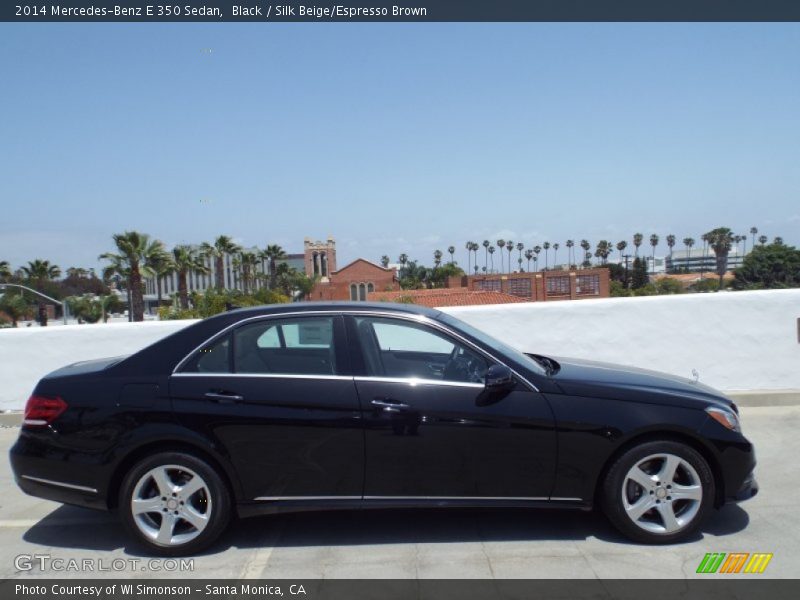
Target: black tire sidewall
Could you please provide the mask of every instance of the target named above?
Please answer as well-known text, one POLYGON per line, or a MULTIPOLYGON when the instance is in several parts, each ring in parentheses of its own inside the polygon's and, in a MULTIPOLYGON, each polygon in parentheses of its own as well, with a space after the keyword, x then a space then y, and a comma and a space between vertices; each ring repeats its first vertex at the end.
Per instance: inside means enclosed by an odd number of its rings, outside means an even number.
POLYGON ((713 506, 715 493, 715 480, 710 467, 704 457, 696 450, 687 444, 671 440, 656 440, 637 445, 627 450, 614 461, 607 473, 603 486, 601 498, 603 510, 613 525, 622 533, 634 541, 650 544, 661 544, 678 542, 690 536, 700 525, 713 506), (698 512, 691 523, 680 530, 671 534, 660 534, 649 532, 634 524, 625 512, 622 500, 622 487, 628 471, 638 462, 649 455, 663 453, 672 454, 686 460, 696 471, 702 484, 703 495, 698 512))
POLYGON ((151 553, 164 556, 184 556, 197 553, 212 544, 223 532, 229 523, 231 511, 231 497, 229 489, 217 471, 204 460, 192 454, 181 452, 161 452, 140 460, 126 475, 120 488, 119 505, 122 521, 128 531, 140 545, 144 546, 151 553), (131 509, 131 500, 134 488, 141 477, 150 470, 161 465, 169 464, 183 466, 195 472, 206 482, 211 496, 212 508, 210 521, 204 530, 195 538, 187 543, 174 546, 161 546, 146 537, 139 529, 134 521, 131 509))

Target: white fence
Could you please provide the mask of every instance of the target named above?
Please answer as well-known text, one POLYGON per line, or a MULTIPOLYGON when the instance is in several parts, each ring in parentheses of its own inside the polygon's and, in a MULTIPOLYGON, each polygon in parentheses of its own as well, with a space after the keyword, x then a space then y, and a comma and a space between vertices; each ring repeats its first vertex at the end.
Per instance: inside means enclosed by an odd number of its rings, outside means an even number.
MULTIPOLYGON (((798 340, 798 319, 800 315, 800 290, 763 291, 575 301, 448 308, 448 312, 523 350, 558 356, 572 356, 644 367, 690 377, 694 368, 702 381, 723 390, 775 390, 800 389, 800 344, 798 340)), ((76 361, 131 353, 191 323, 186 321, 55 326, 0 330, 0 410, 20 410, 38 379, 49 371, 76 361)))

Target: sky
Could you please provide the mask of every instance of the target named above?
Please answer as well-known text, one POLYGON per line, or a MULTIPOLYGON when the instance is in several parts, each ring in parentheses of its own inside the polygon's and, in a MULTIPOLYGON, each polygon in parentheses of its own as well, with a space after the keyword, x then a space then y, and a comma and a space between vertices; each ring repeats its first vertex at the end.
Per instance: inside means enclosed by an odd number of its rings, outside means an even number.
POLYGON ((336 237, 340 266, 360 256, 377 262, 384 253, 394 259, 401 253, 430 264, 434 250, 456 245, 459 263, 467 263, 464 242, 505 239, 532 245, 584 239, 630 240, 635 232, 662 236, 674 234, 681 240, 723 225, 745 234, 751 227, 800 245, 800 24, 5 24, 0 24, 0 256, 16 267, 38 257, 62 266, 98 267, 98 255, 112 249, 111 234, 135 228, 170 244, 203 242, 225 233, 247 247, 278 243, 290 252, 301 252, 304 238, 336 237))

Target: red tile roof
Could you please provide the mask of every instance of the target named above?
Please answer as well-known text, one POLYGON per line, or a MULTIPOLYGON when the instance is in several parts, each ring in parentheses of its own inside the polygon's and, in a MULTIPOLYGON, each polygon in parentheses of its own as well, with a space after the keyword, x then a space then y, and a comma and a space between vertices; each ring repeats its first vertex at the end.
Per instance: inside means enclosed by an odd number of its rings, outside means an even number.
POLYGON ((408 290, 388 292, 375 292, 368 294, 368 301, 404 302, 407 298, 414 304, 433 308, 455 306, 485 305, 526 302, 529 300, 512 295, 494 291, 472 291, 467 289, 449 288, 439 289, 408 290))

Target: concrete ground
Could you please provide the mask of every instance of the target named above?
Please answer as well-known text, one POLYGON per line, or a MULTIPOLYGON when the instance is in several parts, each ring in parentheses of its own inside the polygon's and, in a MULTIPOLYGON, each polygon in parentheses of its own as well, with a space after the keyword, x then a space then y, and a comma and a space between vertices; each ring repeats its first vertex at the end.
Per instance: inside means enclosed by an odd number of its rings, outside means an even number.
MULTIPOLYGON (((700 577, 694 572, 706 552, 767 552, 775 554, 764 574, 756 577, 800 578, 800 492, 800 406, 743 407, 744 431, 758 448, 760 495, 740 506, 730 505, 713 514, 699 533, 688 543, 659 547, 636 545, 619 536, 601 515, 560 510, 421 510, 308 513, 263 517, 237 522, 219 544, 195 559, 193 572, 163 572, 150 570, 139 548, 130 543, 114 516, 27 497, 14 485, 7 460, 0 462, 0 579, 42 577, 94 577, 93 573, 17 569, 15 558, 20 555, 47 555, 52 559, 103 559, 96 568, 114 568, 113 559, 140 560, 136 565, 98 573, 110 577, 285 578, 677 578, 700 577)), ((15 427, 0 428, 0 448, 5 455, 18 433, 15 427)), ((753 575, 705 575, 701 577, 755 577, 753 575)))

